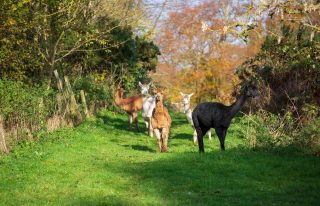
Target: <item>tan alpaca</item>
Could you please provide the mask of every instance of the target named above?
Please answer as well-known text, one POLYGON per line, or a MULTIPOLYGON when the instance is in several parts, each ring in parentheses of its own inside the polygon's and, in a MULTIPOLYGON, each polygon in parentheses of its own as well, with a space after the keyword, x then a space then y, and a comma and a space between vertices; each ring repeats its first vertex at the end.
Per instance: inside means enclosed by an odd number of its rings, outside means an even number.
POLYGON ((137 116, 137 112, 142 109, 143 104, 142 95, 132 96, 123 99, 123 90, 122 88, 118 88, 116 91, 115 96, 115 101, 116 105, 120 107, 127 112, 129 121, 129 128, 131 131, 132 127, 132 122, 134 119, 136 128, 138 131, 139 129, 137 116))
POLYGON ((160 153, 161 152, 167 152, 168 148, 168 140, 171 124, 172 121, 167 109, 163 104, 163 96, 162 92, 158 90, 156 94, 156 105, 152 115, 151 122, 152 127, 158 143, 160 153))

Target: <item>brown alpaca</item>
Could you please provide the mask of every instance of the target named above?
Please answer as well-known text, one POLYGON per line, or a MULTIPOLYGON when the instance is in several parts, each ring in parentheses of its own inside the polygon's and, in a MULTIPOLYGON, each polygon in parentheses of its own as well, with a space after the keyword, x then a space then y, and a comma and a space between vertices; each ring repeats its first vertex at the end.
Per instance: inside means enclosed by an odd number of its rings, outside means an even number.
POLYGON ((163 94, 159 91, 158 90, 155 96, 156 96, 156 105, 152 115, 151 122, 152 127, 155 135, 157 139, 160 153, 161 152, 167 152, 168 148, 168 140, 171 124, 172 121, 167 109, 163 104, 163 94))
POLYGON ((142 97, 141 95, 128 97, 124 99, 123 98, 123 90, 122 88, 118 88, 116 91, 115 96, 115 101, 116 105, 120 107, 127 112, 128 116, 129 124, 129 128, 131 131, 132 127, 132 122, 134 119, 136 128, 138 131, 139 129, 137 116, 137 112, 142 109, 143 103, 142 97))

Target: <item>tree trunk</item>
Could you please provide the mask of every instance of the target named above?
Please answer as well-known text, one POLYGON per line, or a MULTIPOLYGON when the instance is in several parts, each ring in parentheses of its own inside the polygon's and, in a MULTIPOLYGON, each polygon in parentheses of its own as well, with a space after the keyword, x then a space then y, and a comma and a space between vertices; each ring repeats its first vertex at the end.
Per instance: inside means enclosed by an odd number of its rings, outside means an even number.
POLYGON ((54 69, 55 66, 53 62, 49 64, 48 63, 47 69, 48 67, 48 82, 47 89, 50 89, 51 87, 52 80, 54 69))

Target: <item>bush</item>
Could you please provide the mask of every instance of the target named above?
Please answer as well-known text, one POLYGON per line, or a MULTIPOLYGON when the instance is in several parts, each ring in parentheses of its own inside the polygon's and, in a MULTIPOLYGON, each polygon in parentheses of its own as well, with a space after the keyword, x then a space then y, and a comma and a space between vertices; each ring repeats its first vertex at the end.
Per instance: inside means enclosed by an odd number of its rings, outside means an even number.
POLYGON ((280 116, 277 116, 270 113, 264 112, 256 115, 246 115, 241 121, 242 124, 246 125, 242 131, 249 144, 254 148, 258 148, 271 149, 277 146, 282 146, 289 145, 291 141, 289 137, 285 134, 283 122, 280 116))
POLYGON ((255 149, 270 150, 288 148, 288 147, 292 148, 293 147, 298 150, 303 151, 307 153, 320 154, 320 136, 318 130, 320 123, 320 118, 315 118, 303 124, 299 123, 297 118, 294 118, 290 112, 288 112, 282 116, 273 114, 264 110, 260 110, 257 114, 251 115, 246 115, 242 118, 240 118, 240 132, 242 137, 243 135, 250 147, 255 149))
MULTIPOLYGON (((44 123, 45 118, 49 116, 54 110, 55 106, 55 92, 52 90, 48 90, 43 86, 33 87, 35 86, 30 86, 19 81, 0 80, 0 92, 1 96, 0 101, 0 112, 8 122, 12 121, 18 121, 23 122, 26 124, 40 124, 44 123)), ((11 122, 16 123, 18 122, 11 122)))
POLYGON ((106 109, 112 110, 113 108, 113 87, 108 85, 105 81, 99 80, 93 76, 88 76, 84 77, 80 77, 76 79, 75 80, 73 86, 74 91, 76 95, 77 99, 78 102, 81 103, 80 90, 84 90, 86 97, 87 104, 89 108, 92 107, 100 108, 102 107, 106 109))
POLYGON ((25 143, 33 139, 33 135, 42 130, 46 130, 47 119, 54 114, 56 103, 56 94, 54 90, 49 90, 44 86, 30 86, 20 81, 0 80, 0 113, 4 118, 4 125, 7 132, 6 139, 6 143, 9 148, 13 145, 15 145, 17 140, 20 145, 25 143))
POLYGON ((317 118, 311 121, 310 121, 303 125, 301 129, 297 133, 295 137, 296 141, 295 142, 295 146, 308 153, 317 154, 315 155, 320 155, 320 134, 319 132, 320 118, 317 118))

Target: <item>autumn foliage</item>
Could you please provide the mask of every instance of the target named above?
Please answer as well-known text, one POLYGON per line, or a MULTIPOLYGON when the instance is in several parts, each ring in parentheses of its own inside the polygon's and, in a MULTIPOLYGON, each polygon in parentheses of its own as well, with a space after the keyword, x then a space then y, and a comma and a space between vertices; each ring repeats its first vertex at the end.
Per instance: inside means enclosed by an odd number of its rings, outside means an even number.
MULTIPOLYGON (((235 73, 235 69, 242 64, 245 59, 257 53, 260 48, 261 41, 254 33, 250 33, 250 39, 247 44, 239 40, 239 38, 231 33, 225 36, 222 34, 214 34, 210 32, 202 31, 201 21, 206 21, 212 29, 223 29, 225 22, 225 17, 220 15, 225 1, 216 1, 203 3, 195 6, 187 6, 180 11, 173 12, 169 13, 168 17, 163 24, 162 30, 157 41, 161 49, 162 57, 162 63, 158 68, 157 73, 153 75, 155 81, 159 84, 169 89, 171 93, 167 96, 170 102, 180 102, 179 90, 184 92, 195 93, 193 99, 194 103, 214 100, 228 104, 234 101, 232 94, 237 83, 238 79, 235 73), (221 38, 225 38, 225 41, 221 42, 221 38)), ((236 5, 233 5, 233 10, 238 13, 243 12, 237 9, 236 5)))

